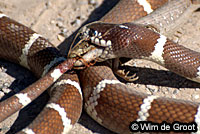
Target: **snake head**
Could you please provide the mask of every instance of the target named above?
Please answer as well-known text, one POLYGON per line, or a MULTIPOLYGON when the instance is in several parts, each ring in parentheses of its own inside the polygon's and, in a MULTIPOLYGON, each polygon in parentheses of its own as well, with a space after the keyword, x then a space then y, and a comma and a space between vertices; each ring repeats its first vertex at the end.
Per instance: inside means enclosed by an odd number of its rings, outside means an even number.
POLYGON ((71 58, 78 57, 82 59, 77 61, 74 65, 77 66, 81 66, 92 61, 99 62, 106 61, 104 60, 115 58, 119 56, 121 54, 117 54, 114 52, 121 53, 118 48, 119 45, 125 38, 121 33, 128 31, 128 27, 124 25, 113 24, 109 23, 98 22, 94 22, 89 24, 85 26, 79 31, 77 35, 80 39, 80 41, 73 47, 69 53, 69 57, 71 58), (119 35, 119 30, 121 32, 119 35))
POLYGON ((106 41, 105 37, 109 34, 109 31, 111 31, 115 28, 116 24, 107 23, 99 22, 98 21, 96 22, 90 23, 85 26, 80 30, 78 34, 79 34, 80 39, 87 41, 90 41, 90 43, 94 44, 101 47, 105 47, 110 46, 112 45, 111 40, 107 39, 106 41))
POLYGON ((78 61, 73 65, 76 66, 84 66, 88 63, 92 61, 98 62, 106 60, 107 59, 101 58, 101 57, 107 48, 112 46, 111 40, 104 40, 103 38, 110 29, 112 29, 114 24, 110 24, 98 22, 94 22, 87 25, 80 29, 80 30, 75 38, 75 41, 78 37, 79 38, 79 42, 71 49, 70 50, 68 57, 73 58, 80 58, 80 60, 76 60, 78 61))

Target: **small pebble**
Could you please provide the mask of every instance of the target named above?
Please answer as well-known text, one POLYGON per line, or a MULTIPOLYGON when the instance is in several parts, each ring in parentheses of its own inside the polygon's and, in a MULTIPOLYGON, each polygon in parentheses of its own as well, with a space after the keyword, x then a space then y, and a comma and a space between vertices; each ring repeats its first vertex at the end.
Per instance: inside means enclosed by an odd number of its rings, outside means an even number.
POLYGON ((45 2, 46 7, 48 8, 52 6, 52 4, 49 0, 46 4, 45 2))
POLYGON ((164 94, 168 94, 170 90, 169 88, 163 88, 166 90, 162 90, 160 91, 164 94))
POLYGON ((88 3, 92 5, 97 5, 99 3, 95 0, 89 0, 88 3))
POLYGON ((5 82, 3 85, 3 87, 9 87, 9 83, 5 82))
POLYGON ((2 88, 2 91, 7 94, 8 93, 11 91, 9 88, 2 88))
POLYGON ((55 20, 51 20, 50 22, 51 24, 55 24, 57 22, 55 20))
POLYGON ((179 93, 179 90, 177 89, 176 88, 173 92, 174 95, 179 93))
POLYGON ((5 95, 4 92, 0 91, 0 99, 5 95))
POLYGON ((194 99, 199 99, 199 95, 192 95, 194 99))
POLYGON ((58 40, 62 42, 65 40, 65 37, 61 36, 63 35, 58 34, 57 37, 58 40))
POLYGON ((80 26, 81 24, 81 20, 79 19, 77 19, 71 23, 73 26, 80 26))
POLYGON ((63 33, 67 33, 69 31, 65 28, 60 31, 63 33))
POLYGON ((149 91, 153 93, 158 91, 158 87, 153 85, 147 85, 146 87, 149 91))
POLYGON ((63 23, 64 22, 58 21, 56 25, 60 28, 62 28, 63 27, 63 23))
POLYGON ((0 67, 0 71, 4 73, 8 70, 7 69, 3 67, 0 67))
POLYGON ((62 22, 64 22, 64 18, 60 17, 59 17, 55 20, 62 22))
POLYGON ((64 36, 65 38, 68 37, 69 33, 68 35, 68 30, 66 28, 62 28, 64 29, 61 29, 61 31, 60 35, 64 36))

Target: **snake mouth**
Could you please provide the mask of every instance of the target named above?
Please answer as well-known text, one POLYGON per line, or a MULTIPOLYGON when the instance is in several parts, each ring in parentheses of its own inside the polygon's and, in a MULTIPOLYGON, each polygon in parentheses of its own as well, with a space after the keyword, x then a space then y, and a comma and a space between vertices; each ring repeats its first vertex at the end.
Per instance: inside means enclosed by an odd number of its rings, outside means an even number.
POLYGON ((97 45, 91 43, 87 41, 81 41, 81 42, 77 44, 74 48, 71 49, 69 54, 68 57, 71 58, 76 58, 78 59, 74 64, 75 67, 79 67, 82 68, 84 66, 89 66, 93 63, 91 62, 95 62, 98 58, 103 52, 103 48, 99 46, 95 46, 97 45))

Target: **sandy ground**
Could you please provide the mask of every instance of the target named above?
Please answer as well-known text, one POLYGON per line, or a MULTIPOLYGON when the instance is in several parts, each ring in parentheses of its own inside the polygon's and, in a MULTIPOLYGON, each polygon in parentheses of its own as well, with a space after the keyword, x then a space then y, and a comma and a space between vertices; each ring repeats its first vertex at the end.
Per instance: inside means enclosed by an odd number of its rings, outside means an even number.
MULTIPOLYGON (((65 42, 70 41, 73 34, 83 23, 97 20, 107 12, 113 5, 117 1, 113 0, 106 1, 100 0, 33 0, 0 0, 0 7, 3 12, 12 18, 33 29, 48 39, 57 46, 62 49, 62 53, 66 51, 68 47, 65 42)), ((200 102, 200 84, 190 81, 171 72, 151 62, 140 60, 133 60, 127 64, 129 69, 134 73, 136 72, 140 79, 132 83, 126 83, 130 86, 139 91, 151 94, 169 97, 173 98, 189 100, 195 102, 200 102)), ((17 92, 23 89, 35 81, 36 79, 31 72, 15 64, 13 64, 4 60, 0 60, 0 98, 5 99, 17 92)), ((35 117, 44 105, 49 96, 45 93, 35 101, 0 124, 0 134, 9 133, 7 134, 12 134, 29 124, 35 117)), ((200 37, 200 12, 194 12, 181 29, 174 35, 178 37, 178 42, 183 45, 196 51, 200 51, 200 37)), ((80 133, 83 134, 102 133, 106 134, 113 133, 99 125, 83 112, 83 113, 79 121, 75 126, 71 133, 72 134, 76 134, 80 133)))

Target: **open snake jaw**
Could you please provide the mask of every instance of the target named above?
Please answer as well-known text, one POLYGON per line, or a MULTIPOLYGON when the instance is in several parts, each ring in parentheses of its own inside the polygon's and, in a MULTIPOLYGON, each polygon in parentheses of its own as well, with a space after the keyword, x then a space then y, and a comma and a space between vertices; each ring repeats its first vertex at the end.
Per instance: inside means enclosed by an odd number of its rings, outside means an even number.
POLYGON ((90 65, 90 62, 95 61, 97 60, 95 59, 98 59, 100 55, 102 55, 104 48, 102 47, 96 46, 88 42, 84 41, 82 41, 82 42, 75 46, 71 51, 69 55, 70 58, 75 58, 79 59, 75 62, 74 66, 78 67, 90 65))

